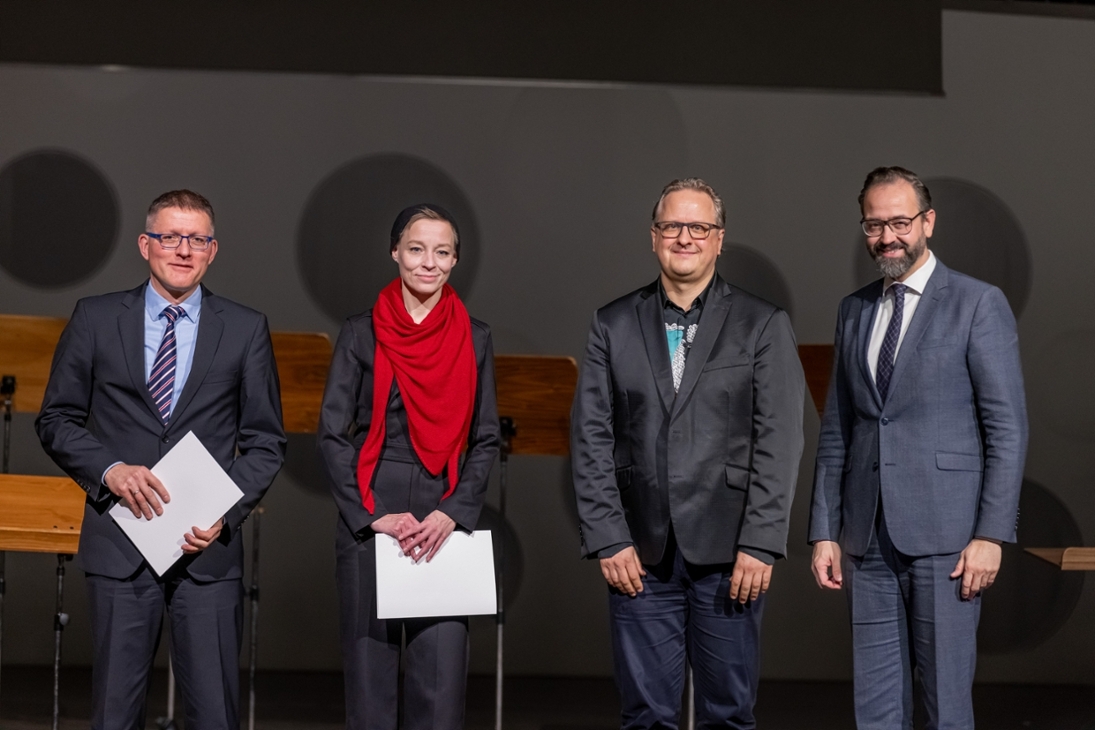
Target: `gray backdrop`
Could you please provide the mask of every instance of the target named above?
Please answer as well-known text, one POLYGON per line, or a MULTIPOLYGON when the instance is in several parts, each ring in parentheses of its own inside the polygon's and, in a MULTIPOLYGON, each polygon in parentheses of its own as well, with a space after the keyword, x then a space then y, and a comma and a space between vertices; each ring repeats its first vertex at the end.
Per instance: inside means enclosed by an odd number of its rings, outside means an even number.
MULTIPOLYGON (((401 205, 428 197, 453 207, 465 230, 468 250, 453 279, 473 315, 492 323, 498 353, 581 355, 592 309, 656 276, 647 230, 651 204, 663 184, 675 176, 702 175, 722 193, 728 211, 728 249, 719 266, 726 277, 789 308, 800 343, 830 343, 837 301, 872 276, 861 247, 855 199, 866 171, 879 164, 903 164, 926 177, 937 199, 938 221, 933 247, 949 265, 1001 285, 1018 314, 1033 429, 1019 539, 1030 546, 1095 541, 1092 442, 1095 437, 1095 313, 1087 280, 1095 264, 1090 212, 1095 195, 1095 84, 1095 22, 948 12, 944 14, 944 97, 660 87, 414 81, 334 76, 0 66, 0 313, 68 316, 77 297, 136 285, 148 272, 134 245, 149 201, 164 190, 188 186, 208 196, 217 208, 220 252, 206 280, 212 289, 268 313, 273 329, 336 332, 342 315, 367 306, 396 271, 386 253, 386 229, 401 205)), ((566 459, 516 456, 511 462, 510 520, 520 546, 519 582, 508 621, 508 669, 515 675, 607 675, 610 671, 605 591, 597 566, 580 561, 566 459)), ((335 512, 317 473, 311 437, 293 437, 289 462, 265 500, 260 668, 329 670, 339 667, 332 547, 335 512)), ((986 597, 979 680, 1088 683, 1095 674, 1095 591, 1078 574, 1064 575, 1010 548, 1000 582, 986 597)), ((771 678, 834 679, 850 677, 850 656, 843 596, 820 593, 810 576, 804 535, 818 415, 807 405, 807 442, 792 525, 790 559, 777 565, 765 626, 763 674, 771 678)), ((53 557, 9 553, 4 663, 49 663, 52 655, 53 557)), ((69 583, 65 662, 87 663, 90 649, 82 582, 74 569, 69 583)), ((57 473, 34 440, 31 416, 15 417, 13 472, 57 473)), ((489 619, 473 620, 473 671, 490 672, 495 648, 489 619)))

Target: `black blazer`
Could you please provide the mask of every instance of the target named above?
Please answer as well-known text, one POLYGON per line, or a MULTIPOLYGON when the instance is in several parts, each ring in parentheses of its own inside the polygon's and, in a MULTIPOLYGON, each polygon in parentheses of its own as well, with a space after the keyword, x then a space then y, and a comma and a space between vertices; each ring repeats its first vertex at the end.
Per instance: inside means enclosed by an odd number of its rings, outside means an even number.
MULTIPOLYGON (((385 508, 385 485, 378 481, 374 486, 374 513, 370 515, 363 506, 356 475, 358 456, 366 438, 372 417, 373 371, 375 341, 371 310, 350 318, 344 323, 336 344, 324 394, 317 440, 317 445, 342 522, 351 534, 360 539, 372 537, 371 522, 391 512, 405 511, 385 508)), ((477 389, 467 448, 455 492, 435 507, 453 519, 462 530, 473 531, 485 500, 489 473, 501 444, 495 387, 493 349, 489 326, 472 317, 471 326, 477 369, 477 389)), ((400 407, 394 418, 389 418, 381 459, 388 458, 391 445, 398 441, 399 461, 412 460, 425 471, 394 425, 405 428, 405 414, 400 407)), ((408 497, 401 493, 393 502, 406 503, 408 497)))
POLYGON ((191 430, 245 495, 225 516, 225 525, 219 540, 195 556, 184 556, 178 564, 196 579, 208 581, 237 578, 243 575, 243 551, 239 528, 267 490, 283 463, 286 442, 282 424, 279 382, 265 315, 215 295, 204 288, 192 367, 168 425, 164 425, 148 391, 145 375, 144 328, 146 283, 133 290, 80 299, 57 345, 36 429, 45 450, 58 465, 88 493, 76 564, 86 572, 117 578, 128 578, 138 570, 144 559, 109 515, 109 509, 118 501, 100 481, 106 468, 117 461, 151 467, 191 430))
POLYGON ((584 556, 593 556, 605 546, 633 542, 643 563, 654 564, 662 559, 671 523, 682 555, 692 564, 705 565, 733 562, 739 546, 785 555, 789 513, 803 447, 802 419, 805 381, 789 319, 784 311, 741 290, 734 290, 716 275, 700 320, 698 333, 689 353, 679 392, 675 395, 658 281, 600 308, 594 315, 572 411, 572 464, 584 556))

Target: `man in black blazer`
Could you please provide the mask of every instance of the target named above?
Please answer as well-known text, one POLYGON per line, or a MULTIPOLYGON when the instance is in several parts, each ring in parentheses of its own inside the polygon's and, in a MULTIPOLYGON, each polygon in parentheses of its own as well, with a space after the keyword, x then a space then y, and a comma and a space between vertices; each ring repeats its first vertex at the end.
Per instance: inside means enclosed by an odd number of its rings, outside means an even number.
POLYGON ((724 235, 723 202, 704 181, 694 178, 670 182, 654 208, 651 239, 662 272, 658 280, 599 309, 594 316, 572 412, 572 461, 584 556, 598 559, 609 588, 614 661, 624 728, 676 727, 680 716, 686 657, 693 667, 698 727, 755 728, 753 710, 759 678, 759 630, 773 563, 785 553, 789 512, 803 446, 802 422, 804 378, 788 316, 772 304, 730 286, 715 273, 724 235))
POLYGON ((204 197, 186 190, 166 193, 152 203, 138 245, 150 268, 150 279, 133 290, 80 299, 59 341, 36 429, 46 451, 87 493, 77 564, 86 573, 93 644, 93 707, 91 725, 94 730, 143 728, 146 696, 166 606, 171 619, 172 663, 186 702, 186 727, 238 730, 238 661, 242 624, 243 547, 240 527, 281 468, 285 448, 278 380, 267 322, 262 314, 210 293, 200 282, 217 253, 212 207, 204 197), (117 501, 153 521, 171 495, 149 469, 191 430, 242 490, 244 497, 213 525, 197 525, 181 536, 184 557, 163 576, 157 576, 108 513, 117 501))

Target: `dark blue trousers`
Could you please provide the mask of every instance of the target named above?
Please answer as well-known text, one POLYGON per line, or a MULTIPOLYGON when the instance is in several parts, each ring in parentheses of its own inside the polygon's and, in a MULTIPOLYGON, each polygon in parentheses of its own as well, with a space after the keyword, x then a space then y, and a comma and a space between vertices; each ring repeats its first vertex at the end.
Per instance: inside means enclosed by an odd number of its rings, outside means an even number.
POLYGON ((174 573, 174 577, 156 578, 147 566, 130 579, 122 580, 91 574, 86 575, 93 645, 91 729, 96 730, 131 730, 145 727, 146 700, 165 610, 169 616, 171 631, 171 659, 186 706, 186 727, 201 730, 237 730, 239 726, 239 657, 242 633, 242 582, 238 579, 199 584, 184 574, 174 573))
POLYGON ((696 566, 686 563, 671 536, 662 561, 656 566, 648 566, 643 591, 633 598, 610 588, 609 607, 616 683, 621 697, 621 725, 624 730, 643 728, 677 729, 681 716, 686 660, 692 665, 697 728, 731 728, 749 730, 756 727, 753 712, 759 681, 759 643, 764 597, 743 605, 729 599, 729 584, 733 565, 696 566))

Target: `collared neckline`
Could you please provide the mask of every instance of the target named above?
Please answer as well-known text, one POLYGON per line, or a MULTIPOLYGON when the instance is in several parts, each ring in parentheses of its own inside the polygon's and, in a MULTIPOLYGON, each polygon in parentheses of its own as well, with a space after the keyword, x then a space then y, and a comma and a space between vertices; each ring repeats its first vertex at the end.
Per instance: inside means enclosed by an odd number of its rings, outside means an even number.
MULTIPOLYGON (((158 321, 164 309, 172 304, 156 291, 150 281, 145 288, 145 307, 148 318, 153 322, 158 321)), ((191 295, 178 305, 184 310, 184 315, 192 322, 197 323, 199 318, 202 299, 202 288, 200 284, 191 295)))
POLYGON ((719 277, 715 273, 703 290, 693 301, 688 311, 686 311, 681 308, 669 298, 665 290, 660 275, 658 279, 658 287, 663 309, 674 309, 685 315, 697 310, 702 311, 716 280, 719 277))

